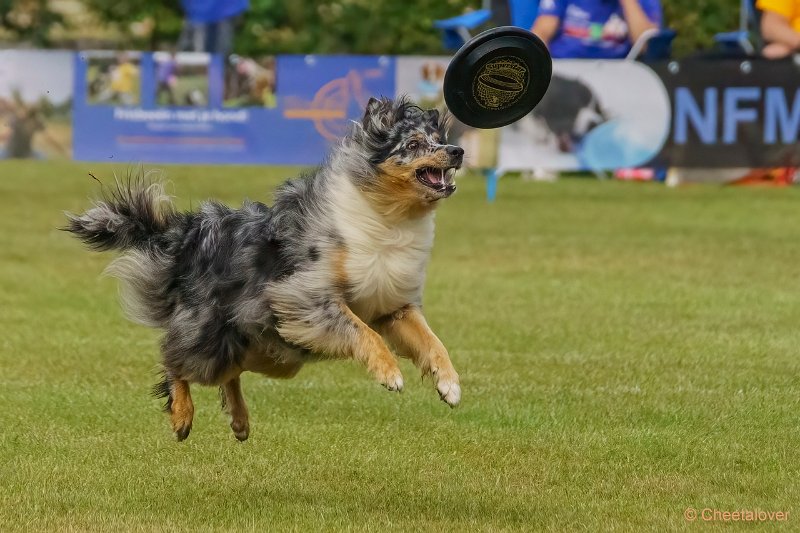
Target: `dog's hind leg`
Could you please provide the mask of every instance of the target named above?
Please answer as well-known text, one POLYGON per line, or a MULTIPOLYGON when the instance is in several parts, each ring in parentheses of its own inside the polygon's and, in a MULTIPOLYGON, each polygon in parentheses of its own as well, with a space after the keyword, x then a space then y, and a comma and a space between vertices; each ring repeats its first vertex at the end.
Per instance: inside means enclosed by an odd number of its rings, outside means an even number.
POLYGON ((178 440, 181 441, 188 437, 192 424, 194 409, 190 393, 188 381, 182 380, 177 380, 171 377, 169 373, 165 371, 163 380, 155 385, 152 391, 154 396, 167 399, 164 409, 170 416, 172 428, 178 440))
POLYGON ((429 327, 420 309, 414 306, 407 306, 382 321, 379 325, 379 329, 396 348, 401 356, 410 358, 421 371, 423 375, 432 374, 438 392, 442 400, 453 408, 460 402, 461 390, 458 375, 453 366, 446 348, 429 327))
POLYGON ((231 418, 230 426, 236 438, 240 441, 246 441, 249 435, 249 416, 247 407, 241 391, 241 386, 240 379, 238 376, 224 383, 221 387, 221 390, 224 406, 231 418))
POLYGON ((170 381, 170 397, 168 402, 170 413, 171 425, 178 441, 182 441, 186 439, 191 431, 194 409, 188 381, 175 379, 170 381))

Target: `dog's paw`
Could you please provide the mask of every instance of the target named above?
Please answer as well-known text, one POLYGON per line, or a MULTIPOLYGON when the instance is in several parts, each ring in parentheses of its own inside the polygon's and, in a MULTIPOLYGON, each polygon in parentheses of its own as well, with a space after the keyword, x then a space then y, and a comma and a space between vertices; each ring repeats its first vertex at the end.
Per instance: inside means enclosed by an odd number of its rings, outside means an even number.
POLYGON ((402 375, 399 370, 389 373, 381 380, 381 384, 385 387, 390 391, 401 392, 404 386, 404 383, 402 375))
POLYGON ((171 424, 172 430, 178 442, 185 440, 189 435, 192 428, 193 412, 193 408, 176 409, 174 405, 171 415, 171 424))
POLYGON ((399 392, 403 390, 404 382, 400 369, 395 360, 390 356, 381 359, 375 357, 371 362, 370 369, 373 376, 380 384, 390 391, 394 391, 399 392))
POLYGON ((459 376, 450 365, 431 369, 432 376, 433 375, 437 391, 441 399, 451 407, 455 407, 459 404, 461 397, 461 388, 459 382, 459 376))
POLYGON ((459 404, 461 397, 461 390, 460 385, 457 380, 442 379, 437 382, 436 388, 441 399, 451 407, 455 407, 459 404))
POLYGON ((185 440, 189 435, 192 427, 190 423, 187 425, 182 425, 178 427, 173 427, 174 434, 178 442, 185 440))
POLYGON ((235 421, 237 420, 231 422, 230 426, 236 439, 241 442, 243 442, 247 440, 249 436, 249 423, 246 421, 235 421))

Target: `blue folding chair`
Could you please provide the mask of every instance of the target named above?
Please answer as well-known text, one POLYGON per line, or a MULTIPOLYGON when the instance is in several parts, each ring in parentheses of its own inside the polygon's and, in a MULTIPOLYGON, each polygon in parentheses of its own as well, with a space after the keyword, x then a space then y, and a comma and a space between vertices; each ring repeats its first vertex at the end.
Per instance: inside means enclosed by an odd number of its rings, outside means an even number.
POLYGON ((446 49, 458 49, 471 38, 474 31, 478 28, 492 20, 497 25, 510 25, 530 29, 536 17, 538 10, 538 0, 508 0, 507 4, 508 16, 504 17, 499 16, 504 10, 492 0, 484 0, 482 9, 447 19, 434 21, 434 27, 443 31, 443 43, 446 49), (508 20, 497 20, 499 18, 508 18, 508 20))
POLYGON ((639 60, 645 62, 653 62, 670 59, 672 50, 672 43, 678 33, 675 30, 659 28, 645 31, 634 44, 626 59, 629 60, 639 60))
POLYGON ((754 0, 741 0, 740 7, 740 16, 739 29, 735 31, 719 33, 714 36, 714 40, 720 48, 726 51, 744 52, 747 56, 756 54, 756 48, 751 37, 753 35, 759 35, 759 17, 754 0))
POLYGON ((474 29, 483 25, 491 19, 492 11, 488 8, 489 0, 484 0, 484 8, 447 19, 434 21, 434 27, 443 31, 443 44, 446 49, 458 49, 472 37, 471 33, 474 29))

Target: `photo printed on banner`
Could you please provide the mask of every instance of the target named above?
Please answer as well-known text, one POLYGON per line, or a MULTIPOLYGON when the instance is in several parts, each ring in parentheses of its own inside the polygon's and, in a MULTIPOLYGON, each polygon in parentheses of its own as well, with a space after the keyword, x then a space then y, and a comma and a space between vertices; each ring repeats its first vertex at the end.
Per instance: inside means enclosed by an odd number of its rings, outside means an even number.
POLYGON ((9 50, 0 52, 0 159, 35 159, 68 158, 72 156, 72 130, 73 76, 74 68, 71 51, 60 51, 9 50))
POLYGON ((507 170, 547 169, 552 170, 601 170, 640 166, 651 160, 659 153, 667 138, 670 128, 670 103, 665 88, 656 74, 645 65, 633 62, 618 61, 559 60, 554 62, 552 82, 544 98, 529 115, 502 130, 498 166, 507 170))

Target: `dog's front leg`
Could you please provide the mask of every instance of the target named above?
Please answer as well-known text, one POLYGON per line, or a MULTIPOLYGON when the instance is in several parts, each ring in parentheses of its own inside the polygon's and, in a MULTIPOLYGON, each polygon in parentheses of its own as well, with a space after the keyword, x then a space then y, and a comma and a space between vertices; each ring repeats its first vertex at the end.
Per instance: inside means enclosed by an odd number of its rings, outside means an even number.
POLYGON ((401 391, 403 387, 403 379, 396 359, 380 335, 357 317, 344 301, 331 301, 324 308, 311 311, 303 320, 281 318, 278 331, 284 338, 319 353, 346 358, 352 358, 364 363, 375 379, 391 391, 401 391))
POLYGON ((458 375, 453 366, 446 348, 429 327, 419 307, 409 305, 396 312, 381 323, 380 329, 385 336, 396 348, 401 356, 410 358, 421 371, 423 375, 432 374, 438 392, 443 401, 454 408, 460 401, 461 391, 458 375))

